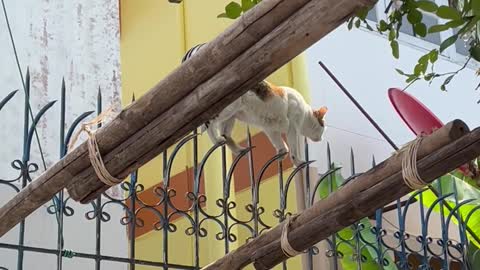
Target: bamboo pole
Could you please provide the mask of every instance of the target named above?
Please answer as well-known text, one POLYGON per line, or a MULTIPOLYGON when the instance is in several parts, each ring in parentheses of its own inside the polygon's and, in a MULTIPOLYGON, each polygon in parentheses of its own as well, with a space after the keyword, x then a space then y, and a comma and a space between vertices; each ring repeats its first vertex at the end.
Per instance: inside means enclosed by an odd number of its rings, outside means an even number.
MULTIPOLYGON (((245 19, 242 25, 246 30, 234 33, 235 39, 227 44, 216 55, 200 54, 205 50, 210 50, 210 44, 193 57, 191 61, 201 59, 202 66, 209 66, 212 58, 223 58, 223 51, 228 51, 235 48, 235 41, 241 42, 242 35, 259 37, 258 41, 206 81, 202 82, 193 91, 151 122, 144 128, 129 138, 104 156, 105 164, 110 172, 121 177, 125 177, 133 170, 149 161, 186 134, 217 113, 227 105, 244 93, 247 89, 266 77, 341 24, 357 9, 367 3, 372 4, 372 0, 329 0, 291 1, 268 0, 271 4, 259 6, 263 9, 268 8, 269 13, 261 12, 262 17, 245 19), (278 25, 265 35, 266 30, 259 32, 256 28, 264 28, 263 23, 272 24, 268 18, 278 13, 282 14, 291 9, 295 9, 294 13, 282 22, 275 18, 278 25), (246 28, 245 23, 253 23, 246 28), (304 6, 299 6, 300 1, 304 6)), ((88 202, 109 188, 98 181, 93 169, 88 167, 73 178, 68 188, 71 197, 84 203, 88 202)), ((164 98, 173 91, 181 90, 185 81, 196 80, 196 75, 183 77, 160 95, 164 98)), ((222 39, 214 39, 213 43, 225 43, 233 38, 222 35, 222 39)), ((190 62, 186 62, 186 69, 191 69, 190 62)), ((149 106, 157 106, 154 102, 149 106)))
MULTIPOLYGON (((297 218, 292 221, 288 238, 291 245, 297 250, 305 250, 343 228, 352 224, 362 218, 369 216, 377 209, 407 194, 411 190, 404 182, 401 171, 401 161, 404 153, 400 153, 391 157, 360 176, 325 199, 316 203, 311 207, 300 213, 297 218)), ((418 153, 418 170, 423 180, 430 182, 480 155, 480 129, 476 129, 472 132, 464 135, 468 129, 462 121, 455 120, 425 138, 420 145, 418 153)), ((287 258, 280 248, 280 240, 283 224, 280 224, 274 228, 228 254, 224 257, 204 268, 206 270, 240 269, 253 262, 256 269, 270 269, 287 258)))
MULTIPOLYGON (((122 111, 117 117, 98 131, 97 137, 99 148, 109 172, 117 178, 125 177, 131 172, 153 158, 186 134, 220 111, 256 83, 263 79, 341 24, 360 8, 366 5, 373 5, 376 0, 264 0, 244 15, 223 33, 208 44, 193 57, 174 71, 147 93, 122 111)), ((0 237, 50 199, 66 186, 72 198, 86 203, 107 188, 95 175, 89 161, 87 145, 83 143, 40 176, 0 209, 0 237)))

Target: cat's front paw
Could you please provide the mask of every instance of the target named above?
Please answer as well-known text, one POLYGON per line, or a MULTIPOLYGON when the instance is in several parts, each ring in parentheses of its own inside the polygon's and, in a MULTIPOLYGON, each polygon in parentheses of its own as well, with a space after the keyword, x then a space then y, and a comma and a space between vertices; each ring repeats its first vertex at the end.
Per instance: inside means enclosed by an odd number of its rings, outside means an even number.
POLYGON ((306 162, 307 161, 305 161, 294 156, 290 157, 292 158, 293 163, 295 166, 296 167, 297 167, 306 162))
POLYGON ((228 141, 227 140, 224 136, 219 136, 221 137, 216 138, 214 142, 216 144, 224 144, 228 141))
POLYGON ((247 148, 239 146, 235 146, 237 147, 231 147, 231 149, 232 153, 236 156, 240 155, 241 153, 247 149, 247 148))

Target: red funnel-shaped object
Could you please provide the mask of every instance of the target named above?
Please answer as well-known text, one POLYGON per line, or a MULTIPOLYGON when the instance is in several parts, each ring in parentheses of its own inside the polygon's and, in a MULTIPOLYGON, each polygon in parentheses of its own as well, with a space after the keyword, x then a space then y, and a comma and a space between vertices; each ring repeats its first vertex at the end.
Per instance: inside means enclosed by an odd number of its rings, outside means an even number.
MULTIPOLYGON (((415 135, 425 134, 426 135, 431 134, 435 130, 442 127, 444 124, 423 104, 414 97, 403 91, 396 88, 389 88, 388 93, 389 99, 396 111, 405 123, 415 135)), ((459 168, 464 175, 468 175, 468 165, 464 165, 459 168)))

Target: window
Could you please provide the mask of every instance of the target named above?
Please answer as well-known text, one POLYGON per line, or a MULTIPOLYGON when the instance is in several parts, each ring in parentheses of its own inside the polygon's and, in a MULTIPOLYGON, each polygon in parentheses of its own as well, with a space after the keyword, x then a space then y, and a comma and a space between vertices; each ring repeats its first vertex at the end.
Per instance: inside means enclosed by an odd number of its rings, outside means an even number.
POLYGON ((377 9, 377 5, 375 5, 368 13, 366 19, 371 20, 369 21, 377 22, 378 20, 376 9, 377 9))
MULTIPOLYGON (((460 36, 455 43, 456 52, 461 55, 465 56, 469 56, 470 55, 469 50, 469 46, 460 36)), ((456 30, 455 32, 457 32, 456 30)))

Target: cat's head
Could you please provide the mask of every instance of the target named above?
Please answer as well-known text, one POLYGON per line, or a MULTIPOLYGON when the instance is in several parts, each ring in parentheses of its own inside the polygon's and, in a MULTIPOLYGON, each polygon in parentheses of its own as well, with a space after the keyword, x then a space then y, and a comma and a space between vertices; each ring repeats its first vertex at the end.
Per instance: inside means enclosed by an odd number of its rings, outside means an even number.
POLYGON ((312 141, 317 142, 322 140, 322 136, 325 129, 325 116, 328 110, 327 107, 321 107, 320 109, 314 110, 313 111, 313 118, 311 122, 310 129, 308 132, 309 134, 307 135, 312 141))

